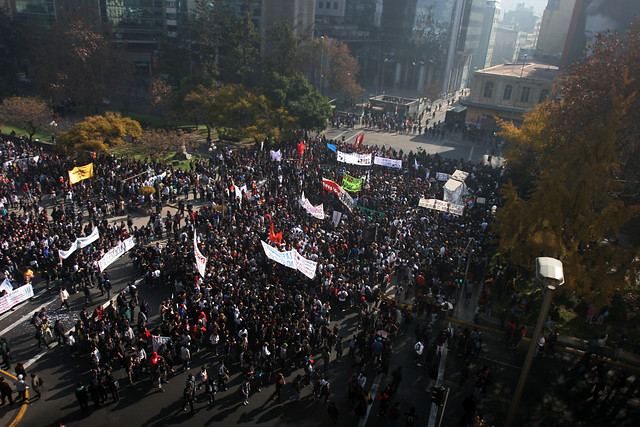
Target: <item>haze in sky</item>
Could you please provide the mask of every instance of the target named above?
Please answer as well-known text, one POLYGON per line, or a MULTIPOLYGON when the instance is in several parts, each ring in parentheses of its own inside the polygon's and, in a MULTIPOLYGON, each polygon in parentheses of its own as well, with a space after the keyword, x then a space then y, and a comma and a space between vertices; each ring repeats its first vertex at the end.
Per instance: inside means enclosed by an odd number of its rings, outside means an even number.
POLYGON ((525 7, 533 6, 537 14, 541 16, 549 0, 501 0, 501 9, 503 14, 506 11, 515 10, 519 3, 525 3, 525 7))

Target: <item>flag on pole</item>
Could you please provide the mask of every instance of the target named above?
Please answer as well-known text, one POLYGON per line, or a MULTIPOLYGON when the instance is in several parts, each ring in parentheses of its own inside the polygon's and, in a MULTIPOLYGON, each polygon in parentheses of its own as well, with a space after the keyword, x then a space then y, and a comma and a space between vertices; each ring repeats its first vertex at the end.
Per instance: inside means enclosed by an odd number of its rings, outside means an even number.
POLYGON ((271 224, 269 236, 269 240, 273 243, 277 243, 279 246, 282 242, 282 231, 276 234, 274 231, 274 227, 272 222, 271 224))
POLYGON ((194 247, 194 253, 196 262, 196 266, 199 273, 203 279, 205 276, 205 271, 206 267, 207 259, 200 251, 197 244, 197 236, 194 230, 194 239, 193 243, 194 247))
POLYGON ((364 137, 364 134, 361 134, 357 136, 354 144, 354 149, 358 149, 361 145, 363 141, 364 137))
POLYGON ((75 167, 70 171, 68 171, 70 183, 74 184, 83 180, 89 178, 93 176, 93 163, 90 163, 84 166, 75 167))

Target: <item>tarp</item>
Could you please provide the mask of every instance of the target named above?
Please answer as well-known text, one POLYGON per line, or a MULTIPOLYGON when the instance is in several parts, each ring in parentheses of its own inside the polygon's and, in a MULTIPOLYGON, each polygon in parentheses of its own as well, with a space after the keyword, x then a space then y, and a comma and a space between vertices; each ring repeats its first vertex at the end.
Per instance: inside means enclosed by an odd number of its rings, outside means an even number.
POLYGON ((133 237, 131 237, 121 242, 104 255, 98 262, 99 268, 102 273, 105 269, 128 251, 135 246, 135 243, 133 237))
POLYGON ((374 164, 377 165, 396 168, 402 168, 402 160, 400 160, 375 156, 374 159, 374 164))
POLYGON ((74 184, 83 180, 89 178, 93 176, 93 162, 84 166, 75 167, 70 171, 68 171, 70 183, 74 184))
POLYGON ((197 236, 194 230, 194 239, 193 243, 194 247, 194 253, 196 262, 196 266, 199 273, 203 279, 205 276, 205 271, 206 267, 207 259, 200 251, 197 244, 197 236))

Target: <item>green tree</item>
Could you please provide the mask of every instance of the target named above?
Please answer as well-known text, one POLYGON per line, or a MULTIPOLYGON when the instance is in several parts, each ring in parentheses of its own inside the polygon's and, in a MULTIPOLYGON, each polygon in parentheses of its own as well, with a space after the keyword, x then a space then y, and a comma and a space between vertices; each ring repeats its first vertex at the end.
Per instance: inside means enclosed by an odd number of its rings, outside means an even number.
POLYGON ((292 76, 298 73, 302 72, 305 55, 304 48, 307 42, 304 38, 296 36, 294 29, 287 21, 282 23, 277 23, 268 29, 266 33, 266 48, 264 54, 264 60, 267 70, 277 73, 284 76, 292 76))
POLYGON ((312 80, 319 88, 321 93, 329 93, 333 96, 338 96, 347 102, 355 102, 364 90, 357 82, 357 78, 359 74, 359 67, 358 60, 352 56, 348 47, 343 43, 338 40, 322 37, 313 41, 308 47, 307 51, 309 56, 307 60, 307 67, 304 73, 309 76, 313 76, 312 80))
POLYGON ((158 161, 163 160, 171 153, 185 150, 187 145, 187 139, 182 130, 148 129, 143 131, 140 137, 135 141, 130 144, 134 146, 136 151, 141 152, 145 157, 154 161, 158 161))
POLYGON ((10 124, 26 131, 29 136, 30 142, 37 131, 49 128, 53 119, 53 115, 52 111, 45 102, 38 98, 30 97, 13 97, 4 99, 0 107, 0 123, 10 124))
POLYGON ((498 211, 495 230, 499 237, 500 250, 514 263, 532 268, 533 258, 540 256, 552 256, 563 261, 567 282, 564 289, 600 306, 608 304, 615 291, 636 282, 638 272, 640 205, 638 193, 638 169, 631 166, 638 160, 629 158, 637 149, 638 139, 629 134, 628 127, 638 126, 637 117, 640 104, 637 94, 640 76, 639 56, 640 46, 638 32, 632 32, 623 38, 610 34, 599 37, 592 49, 592 55, 584 63, 576 64, 556 88, 558 96, 540 105, 526 117, 521 128, 506 123, 503 134, 508 142, 506 154, 506 177, 511 181, 503 188, 504 206, 498 211))
POLYGON ((61 151, 68 154, 75 153, 83 150, 104 153, 109 153, 112 148, 126 144, 128 139, 134 139, 139 138, 142 133, 141 125, 136 121, 128 117, 123 117, 118 113, 108 112, 103 115, 90 116, 67 131, 60 133, 57 139, 57 148, 61 151))
POLYGON ((275 106, 282 108, 287 111, 294 117, 298 128, 305 130, 321 131, 325 130, 332 113, 328 99, 315 90, 305 77, 299 73, 289 77, 281 75, 276 73, 272 73, 265 88, 265 93, 275 106))

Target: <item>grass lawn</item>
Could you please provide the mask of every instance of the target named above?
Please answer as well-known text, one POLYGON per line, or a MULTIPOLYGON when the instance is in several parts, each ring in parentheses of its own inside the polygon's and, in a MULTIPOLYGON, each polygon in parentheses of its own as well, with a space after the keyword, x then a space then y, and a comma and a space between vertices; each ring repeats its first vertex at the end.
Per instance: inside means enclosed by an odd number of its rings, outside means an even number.
MULTIPOLYGON (((144 153, 136 145, 126 145, 112 150, 112 154, 113 154, 119 157, 132 157, 139 161, 148 161, 148 156, 144 153)), ((178 152, 166 152, 156 160, 173 165, 176 169, 189 170, 190 166, 190 160, 174 160, 174 157, 178 152)))
MULTIPOLYGON (((1 132, 8 135, 13 131, 15 131, 17 136, 24 136, 28 138, 28 134, 25 130, 9 125, 3 125, 1 128, 1 132)), ((51 134, 45 132, 37 131, 32 138, 37 139, 42 141, 46 141, 51 142, 51 134)))

